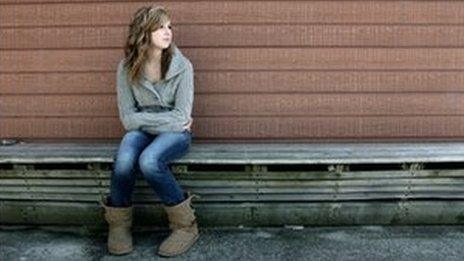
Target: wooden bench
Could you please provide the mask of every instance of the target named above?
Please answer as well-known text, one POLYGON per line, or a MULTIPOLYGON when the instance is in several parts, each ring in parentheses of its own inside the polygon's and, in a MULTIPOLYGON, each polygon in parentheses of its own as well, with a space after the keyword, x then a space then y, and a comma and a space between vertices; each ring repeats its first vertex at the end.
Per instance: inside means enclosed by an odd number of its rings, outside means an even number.
MULTIPOLYGON (((193 144, 188 155, 172 163, 172 169, 182 186, 200 196, 194 203, 201 226, 241 226, 324 225, 392 224, 464 224, 464 142, 437 143, 398 143, 254 144, 193 144)), ((100 197, 108 192, 110 170, 117 144, 36 144, 0 145, 0 224, 74 225, 99 226, 104 224, 98 201, 100 197)), ((165 226, 166 220, 159 201, 145 182, 141 179, 135 184, 136 225, 165 226)))

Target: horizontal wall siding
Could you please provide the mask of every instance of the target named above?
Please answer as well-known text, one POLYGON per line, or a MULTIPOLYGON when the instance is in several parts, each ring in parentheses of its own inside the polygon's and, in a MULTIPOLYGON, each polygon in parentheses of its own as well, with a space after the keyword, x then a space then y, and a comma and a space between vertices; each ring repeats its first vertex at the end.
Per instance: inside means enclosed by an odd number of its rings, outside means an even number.
MULTIPOLYGON (((164 1, 156 2, 170 9, 175 22, 184 24, 207 23, 276 23, 399 23, 416 24, 423 23, 446 24, 454 23, 461 24, 464 13, 464 5, 459 1, 350 1, 343 0, 337 1, 189 1, 164 1)), ((151 1, 129 2, 125 3, 120 1, 93 1, 89 3, 63 0, 58 3, 52 3, 47 0, 41 1, 21 1, 26 4, 5 4, 0 12, 1 16, 6 18, 3 24, 7 26, 31 26, 82 25, 102 25, 106 24, 124 25, 137 8, 144 4, 151 4, 151 1)))
MULTIPOLYGON (((271 141, 287 140, 309 140, 316 139, 320 140, 359 139, 359 138, 381 140, 405 138, 412 139, 421 139, 452 138, 459 137, 464 131, 464 120, 462 116, 427 116, 393 117, 389 116, 353 117, 344 116, 340 117, 287 117, 243 117, 195 117, 194 137, 207 133, 209 140, 233 141, 243 139, 274 139, 271 141)), ((21 131, 21 136, 37 139, 45 137, 79 138, 83 139, 90 138, 104 139, 120 137, 122 131, 117 116, 111 118, 103 117, 46 117, 42 118, 32 117, 0 117, 0 124, 4 133, 14 135, 21 131)))
MULTIPOLYGON (((393 45, 397 47, 452 47, 464 42, 464 27, 457 25, 364 25, 298 24, 286 25, 274 24, 232 25, 228 24, 222 25, 181 24, 173 28, 173 34, 179 46, 188 47, 279 47, 287 46, 298 47, 306 47, 310 45, 314 47, 336 46, 353 47, 364 46, 389 47, 393 45)), ((124 43, 124 36, 128 31, 126 26, 117 26, 104 26, 42 27, 39 32, 36 28, 24 27, 10 27, 0 28, 2 35, 2 49, 58 49, 81 48, 121 48, 124 43), (57 38, 62 40, 55 42, 57 38)))
MULTIPOLYGON (((195 64, 195 68, 199 70, 279 70, 380 70, 458 70, 464 68, 464 52, 457 48, 414 48, 408 49, 364 48, 234 48, 183 48, 184 52, 195 64)), ((0 64, 1 72, 7 73, 24 72, 68 72, 105 71, 114 69, 119 59, 118 54, 122 51, 114 49, 104 51, 100 50, 24 50, 0 51, 2 58, 0 64)))
MULTIPOLYGON (((258 116, 286 116, 315 117, 332 116, 422 116, 426 110, 428 115, 445 116, 459 116, 464 114, 464 102, 456 102, 464 100, 464 93, 452 93, 448 94, 436 93, 427 93, 418 97, 415 93, 391 94, 342 94, 338 93, 330 94, 307 94, 294 93, 290 94, 261 94, 257 95, 243 94, 197 94, 194 115, 205 117, 234 116, 238 117, 243 116, 249 117, 258 116), (334 106, 335 103, 344 106, 334 106), (430 103, 437 106, 430 107, 430 103), (373 106, 377 110, 372 110, 373 106)), ((53 95, 11 95, 0 97, 0 117, 30 116, 41 117, 56 117, 89 116, 110 117, 117 115, 116 94, 88 95, 53 95)))
MULTIPOLYGON (((232 142, 250 140, 259 141, 404 140, 455 140, 464 138, 464 2, 457 1, 163 1, 163 5, 172 12, 175 42, 194 64, 195 74, 194 134, 197 141, 217 141, 232 142)), ((115 73, 117 62, 121 59, 124 40, 130 18, 137 8, 150 2, 93 1, 77 0, 0 0, 0 138, 43 139, 118 139, 124 132, 118 118, 115 96, 115 73)))
MULTIPOLYGON (((464 74, 460 71, 417 71, 313 71, 309 72, 295 71, 195 71, 195 94, 216 93, 286 93, 291 94, 296 92, 303 93, 397 93, 413 92, 417 93, 438 92, 445 93, 462 92, 464 83, 464 74)), ((6 73, 0 74, 0 78, 2 94, 106 94, 115 93, 114 77, 115 79, 115 71, 101 72, 58 72, 36 73, 6 73), (66 86, 62 85, 66 80, 66 86)))

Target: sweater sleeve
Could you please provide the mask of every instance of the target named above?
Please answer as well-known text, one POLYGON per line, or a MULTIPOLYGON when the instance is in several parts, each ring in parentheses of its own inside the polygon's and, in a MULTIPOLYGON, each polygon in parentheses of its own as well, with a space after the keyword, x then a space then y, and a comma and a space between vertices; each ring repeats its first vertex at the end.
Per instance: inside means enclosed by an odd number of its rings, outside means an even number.
POLYGON ((194 96, 194 81, 193 68, 190 62, 187 67, 178 77, 180 77, 175 95, 174 107, 172 110, 164 112, 139 112, 134 115, 135 120, 139 123, 142 128, 141 129, 150 133, 157 133, 166 129, 176 130, 181 131, 186 124, 191 120, 191 116, 194 96))
POLYGON ((128 84, 127 77, 127 73, 124 67, 124 62, 125 61, 121 60, 118 66, 117 73, 117 82, 116 86, 117 92, 117 100, 119 113, 119 117, 124 127, 127 131, 138 129, 140 128, 140 123, 135 120, 134 116, 138 110, 136 106, 136 102, 131 88, 128 84))

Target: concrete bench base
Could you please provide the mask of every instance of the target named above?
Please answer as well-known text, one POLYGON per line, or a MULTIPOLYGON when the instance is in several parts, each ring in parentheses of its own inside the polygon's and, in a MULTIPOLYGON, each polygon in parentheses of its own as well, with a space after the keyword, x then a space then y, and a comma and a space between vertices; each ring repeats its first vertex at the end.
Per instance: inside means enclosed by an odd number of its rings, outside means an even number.
MULTIPOLYGON (((402 201, 336 202, 313 202, 299 203, 295 202, 283 203, 270 202, 264 203, 194 203, 199 224, 203 227, 223 226, 228 227, 279 226, 317 226, 340 225, 425 225, 448 224, 464 224, 464 201, 434 200, 419 201, 415 200, 402 201)), ((103 214, 98 204, 94 203, 64 202, 26 202, 4 201, 0 205, 2 225, 50 225, 54 226, 71 225, 80 225, 92 228, 104 228, 103 214)), ((159 204, 135 204, 135 226, 167 227, 167 221, 159 204)))

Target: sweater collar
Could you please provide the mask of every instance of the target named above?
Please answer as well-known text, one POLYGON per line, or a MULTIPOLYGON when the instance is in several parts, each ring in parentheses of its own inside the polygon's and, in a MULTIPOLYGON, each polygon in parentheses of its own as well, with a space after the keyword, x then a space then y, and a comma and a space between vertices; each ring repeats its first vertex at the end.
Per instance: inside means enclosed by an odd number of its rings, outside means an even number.
MULTIPOLYGON (((187 65, 187 59, 181 52, 177 47, 177 46, 173 44, 173 52, 172 59, 165 77, 164 81, 166 81, 172 78, 181 73, 186 69, 187 65)), ((142 78, 140 79, 142 84, 148 84, 150 87, 150 82, 144 73, 142 73, 142 78)))
POLYGON ((166 80, 170 79, 184 71, 186 68, 187 62, 186 64, 186 59, 185 57, 177 47, 178 46, 173 45, 173 54, 172 59, 170 65, 166 74, 166 80))

